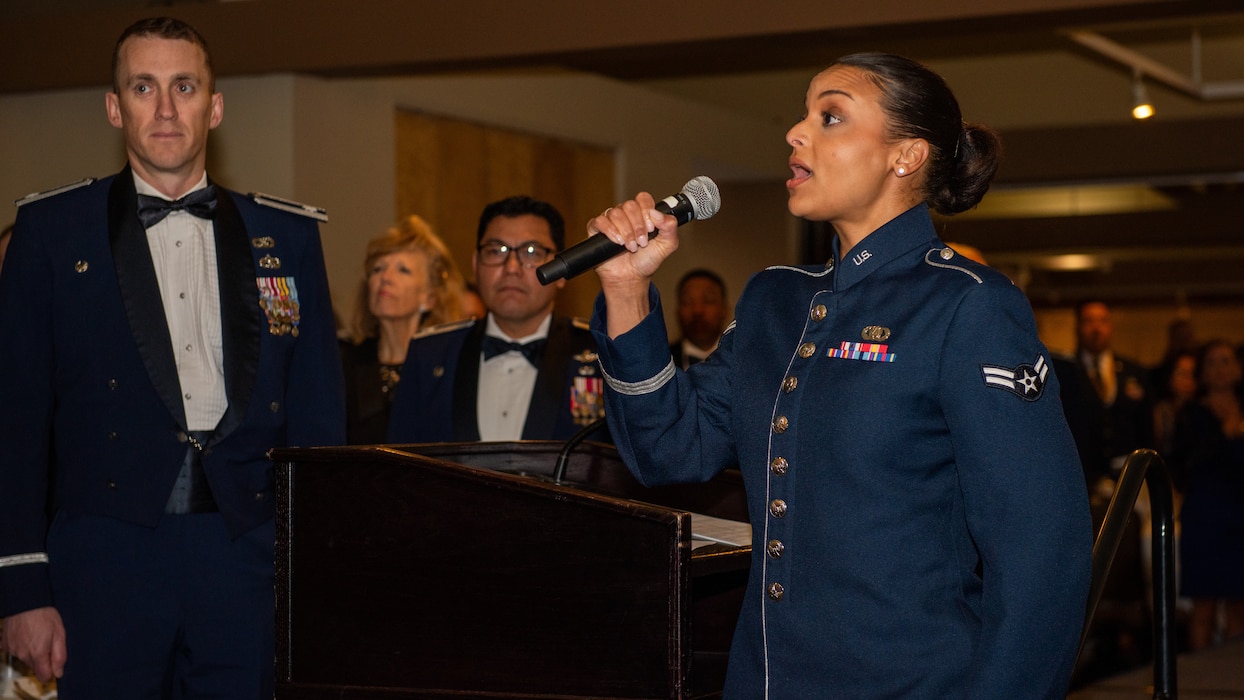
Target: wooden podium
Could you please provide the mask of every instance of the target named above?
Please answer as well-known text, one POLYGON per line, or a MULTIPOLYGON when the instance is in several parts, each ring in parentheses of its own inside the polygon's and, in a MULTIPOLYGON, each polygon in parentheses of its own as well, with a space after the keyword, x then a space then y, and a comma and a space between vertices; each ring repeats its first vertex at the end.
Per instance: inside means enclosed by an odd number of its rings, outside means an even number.
POLYGON ((570 457, 562 486, 550 479, 562 443, 521 442, 294 449, 274 450, 278 504, 276 563, 277 615, 276 697, 280 700, 367 698, 440 700, 490 698, 696 698, 720 695, 729 645, 747 577, 751 548, 712 544, 692 550, 692 513, 747 521, 740 474, 731 470, 707 484, 648 489, 635 482, 610 446, 585 442, 570 457))

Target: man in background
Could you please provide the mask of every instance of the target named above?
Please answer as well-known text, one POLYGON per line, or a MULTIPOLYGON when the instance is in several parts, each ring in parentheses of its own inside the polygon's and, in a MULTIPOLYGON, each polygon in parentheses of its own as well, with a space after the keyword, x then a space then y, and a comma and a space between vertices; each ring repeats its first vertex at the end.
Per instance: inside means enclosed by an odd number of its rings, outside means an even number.
POLYGON ((1074 357, 1055 360, 1055 369, 1064 385, 1062 395, 1065 413, 1078 446, 1088 485, 1092 488, 1103 479, 1116 480, 1127 455, 1136 449, 1154 447, 1153 409, 1147 370, 1134 361, 1115 353, 1112 348, 1114 326, 1109 307, 1100 300, 1081 302, 1076 309, 1077 350, 1074 357))
POLYGON ((389 442, 495 441, 567 439, 603 415, 602 382, 596 360, 596 347, 584 321, 553 315, 555 299, 565 280, 544 287, 534 271, 564 246, 563 216, 550 204, 524 196, 515 196, 488 204, 480 215, 473 264, 476 282, 488 313, 484 318, 435 327, 413 338, 402 373, 402 390, 394 400, 389 429, 389 442))
POLYGON ((208 47, 196 30, 177 19, 139 20, 123 32, 113 51, 113 91, 106 95, 107 120, 124 134, 128 164, 119 174, 30 197, 21 203, 0 286, 0 466, 0 603, 4 645, 45 679, 58 676, 60 697, 106 699, 207 697, 270 700, 274 684, 274 482, 268 449, 291 445, 340 444, 344 439, 343 383, 319 234, 311 209, 233 193, 211 182, 205 170, 207 137, 224 117, 208 47))
POLYGON ((676 365, 684 370, 707 357, 714 350, 725 327, 728 313, 725 283, 719 275, 707 269, 693 269, 682 276, 677 287, 678 308, 677 312, 680 330, 680 338, 670 344, 671 354, 676 365))

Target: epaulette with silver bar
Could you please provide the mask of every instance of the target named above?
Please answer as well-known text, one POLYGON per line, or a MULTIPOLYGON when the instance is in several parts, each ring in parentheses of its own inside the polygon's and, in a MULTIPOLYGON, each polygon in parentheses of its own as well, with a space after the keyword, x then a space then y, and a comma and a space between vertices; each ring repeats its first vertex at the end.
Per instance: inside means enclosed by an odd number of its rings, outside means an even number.
POLYGON ((328 217, 325 209, 308 205, 262 193, 253 192, 248 195, 258 204, 297 214, 316 219, 322 222, 328 222, 328 217))
POLYGON ((81 180, 44 191, 30 194, 18 199, 14 201, 15 206, 18 207, 72 190, 92 184, 97 179, 88 177, 81 180))
POLYGON ((416 338, 429 336, 458 330, 472 326, 477 320, 473 318, 468 318, 458 321, 448 322, 440 324, 418 331, 413 337, 416 338))

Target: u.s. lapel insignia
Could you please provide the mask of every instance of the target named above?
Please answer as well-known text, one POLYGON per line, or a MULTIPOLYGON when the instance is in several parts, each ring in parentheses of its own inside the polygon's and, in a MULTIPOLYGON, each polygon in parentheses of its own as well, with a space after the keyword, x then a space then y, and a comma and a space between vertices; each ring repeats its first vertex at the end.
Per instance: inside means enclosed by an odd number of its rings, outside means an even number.
POLYGON ((862 331, 862 339, 871 342, 885 342, 891 337, 891 331, 888 327, 871 325, 865 327, 862 331))
POLYGON ((275 240, 269 236, 264 236, 260 237, 251 238, 252 246, 257 249, 270 249, 275 247, 275 240))
POLYGON ((256 280, 260 295, 259 304, 264 311, 269 325, 269 332, 277 336, 288 334, 296 338, 299 334, 300 306, 294 277, 258 277, 256 280))
POLYGON ((599 377, 587 377, 582 376, 574 378, 570 398, 570 408, 575 424, 585 426, 604 416, 603 385, 603 379, 599 377))
POLYGON ((1039 355, 1033 364, 1022 364, 1013 368, 982 364, 981 371, 986 386, 1002 389, 1014 394, 1029 402, 1038 400, 1042 395, 1049 369, 1044 357, 1039 355))
POLYGON ((74 268, 75 272, 80 273, 85 273, 89 268, 89 263, 84 260, 79 260, 75 263, 74 268))
POLYGON ((270 270, 280 269, 281 265, 280 259, 277 257, 269 255, 264 255, 258 262, 260 268, 270 270))

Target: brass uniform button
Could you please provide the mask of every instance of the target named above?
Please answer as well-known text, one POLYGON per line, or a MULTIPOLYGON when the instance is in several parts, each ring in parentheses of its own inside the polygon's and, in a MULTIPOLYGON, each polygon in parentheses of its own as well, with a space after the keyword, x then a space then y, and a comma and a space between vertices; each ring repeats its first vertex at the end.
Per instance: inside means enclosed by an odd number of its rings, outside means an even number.
POLYGON ((951 248, 947 247, 942 249, 939 254, 943 260, 949 260, 954 257, 955 253, 951 248))
POLYGON ((784 544, 780 541, 775 539, 769 541, 767 545, 767 553, 771 558, 778 559, 782 556, 784 549, 784 544))
POLYGON ((280 403, 275 401, 270 403, 269 409, 273 413, 278 413, 280 410, 280 403))
POLYGON ((772 473, 779 476, 786 474, 788 469, 788 461, 783 457, 777 457, 772 460, 770 467, 772 473))
POLYGON ((814 355, 816 351, 816 344, 812 342, 805 342, 799 348, 798 353, 801 358, 806 359, 814 355))
POLYGON ((822 304, 818 304, 811 310, 811 318, 813 321, 820 322, 827 316, 827 308, 822 304))
POLYGON ((785 501, 781 499, 775 499, 771 501, 769 509, 772 516, 779 519, 785 517, 788 509, 785 501))
POLYGON ((797 377, 792 376, 788 376, 784 381, 782 385, 782 390, 788 394, 792 392, 797 388, 798 382, 797 377))
POLYGON ((784 592, 784 587, 779 583, 773 582, 768 587, 768 596, 775 601, 779 601, 783 598, 784 592))
POLYGON ((789 428, 789 420, 784 416, 778 416, 773 422, 773 429, 775 433, 782 434, 789 428))

